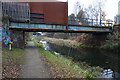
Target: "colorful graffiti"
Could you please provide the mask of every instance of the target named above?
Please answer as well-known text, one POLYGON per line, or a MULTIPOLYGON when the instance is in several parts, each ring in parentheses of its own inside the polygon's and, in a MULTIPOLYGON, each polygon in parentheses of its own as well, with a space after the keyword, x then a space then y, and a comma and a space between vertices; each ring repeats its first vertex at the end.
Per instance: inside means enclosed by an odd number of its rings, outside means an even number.
POLYGON ((5 46, 9 44, 11 42, 12 42, 12 46, 16 47, 20 47, 23 48, 24 46, 24 32, 22 31, 12 30, 8 30, 7 27, 0 27, 0 37, 1 35, 0 40, 0 44, 4 44, 2 45, 5 46))
POLYGON ((10 35, 10 31, 7 31, 6 27, 0 27, 0 37, 1 35, 0 40, 1 41, 5 44, 7 45, 11 40, 10 35))
POLYGON ((0 26, 0 50, 1 52, 2 44, 2 28, 0 26))
POLYGON ((0 43, 2 40, 2 33, 3 29, 4 28, 0 27, 0 43))
POLYGON ((2 41, 2 27, 0 27, 0 41, 2 41))

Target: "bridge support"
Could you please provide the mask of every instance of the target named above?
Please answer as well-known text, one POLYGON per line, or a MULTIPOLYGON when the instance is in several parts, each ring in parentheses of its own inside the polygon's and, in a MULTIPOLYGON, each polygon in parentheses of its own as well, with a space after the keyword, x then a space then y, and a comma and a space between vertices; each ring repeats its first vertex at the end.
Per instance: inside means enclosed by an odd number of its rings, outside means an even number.
POLYGON ((13 44, 12 45, 13 47, 17 47, 24 48, 25 44, 25 32, 23 31, 11 30, 10 31, 11 35, 10 35, 13 40, 13 44))
POLYGON ((103 33, 83 33, 81 34, 76 38, 78 42, 79 42, 83 43, 87 45, 87 44, 94 45, 103 45, 105 42, 107 38, 107 35, 109 34, 103 33))
POLYGON ((3 36, 2 39, 3 47, 6 47, 4 46, 8 47, 10 41, 13 41, 12 47, 15 47, 24 48, 25 44, 25 39, 24 35, 25 37, 25 32, 24 31, 10 30, 6 28, 8 27, 3 27, 3 33, 2 31, 3 36))
POLYGON ((102 33, 94 33, 96 34, 92 34, 92 39, 90 40, 93 45, 101 45, 105 44, 107 37, 108 34, 104 33, 106 34, 102 33))

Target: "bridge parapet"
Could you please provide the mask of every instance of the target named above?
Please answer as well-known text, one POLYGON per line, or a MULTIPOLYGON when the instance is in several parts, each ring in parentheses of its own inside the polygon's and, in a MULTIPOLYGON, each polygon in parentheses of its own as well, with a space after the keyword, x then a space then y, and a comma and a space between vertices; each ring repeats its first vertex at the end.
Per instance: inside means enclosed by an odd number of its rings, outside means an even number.
POLYGON ((36 23, 16 23, 12 22, 11 24, 10 22, 10 27, 15 27, 28 28, 33 28, 46 29, 66 29, 66 26, 65 25, 55 24, 51 24, 39 23, 40 24, 36 23))
POLYGON ((108 32, 106 33, 112 32, 112 27, 102 27, 104 26, 100 27, 102 26, 97 27, 95 26, 91 26, 77 25, 68 25, 68 30, 65 25, 57 24, 52 24, 38 23, 18 23, 12 22, 11 21, 10 26, 9 28, 14 29, 12 28, 16 29, 29 30, 34 31, 32 30, 37 31, 44 31, 42 32, 46 31, 47 33, 48 30, 52 32, 55 32, 53 31, 58 32, 77 32, 75 33, 80 32, 85 32, 83 33, 92 32, 106 32, 104 33, 108 32))
POLYGON ((69 29, 74 30, 84 30, 88 31, 86 30, 95 31, 93 30, 98 31, 110 31, 111 29, 107 27, 99 27, 87 26, 69 26, 69 29))

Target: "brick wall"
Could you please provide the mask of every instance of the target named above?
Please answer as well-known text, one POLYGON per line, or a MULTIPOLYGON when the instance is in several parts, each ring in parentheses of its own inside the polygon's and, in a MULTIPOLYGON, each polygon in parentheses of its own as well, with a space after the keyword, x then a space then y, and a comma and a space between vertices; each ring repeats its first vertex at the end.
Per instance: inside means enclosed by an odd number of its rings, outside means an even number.
POLYGON ((10 31, 11 33, 11 37, 13 40, 13 46, 16 47, 24 48, 25 41, 24 38, 25 35, 23 31, 10 30, 12 31, 10 31))

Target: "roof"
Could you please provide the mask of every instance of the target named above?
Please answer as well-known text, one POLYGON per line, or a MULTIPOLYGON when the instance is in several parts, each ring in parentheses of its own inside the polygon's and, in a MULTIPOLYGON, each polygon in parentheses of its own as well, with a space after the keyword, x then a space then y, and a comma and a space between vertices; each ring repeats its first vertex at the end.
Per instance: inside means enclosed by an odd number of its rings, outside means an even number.
POLYGON ((60 2, 62 1, 54 0, 0 0, 3 2, 60 2))

